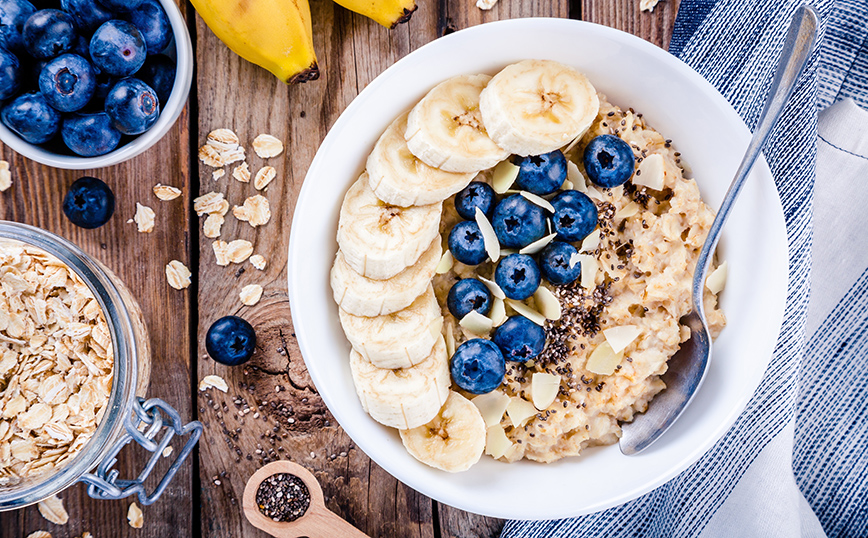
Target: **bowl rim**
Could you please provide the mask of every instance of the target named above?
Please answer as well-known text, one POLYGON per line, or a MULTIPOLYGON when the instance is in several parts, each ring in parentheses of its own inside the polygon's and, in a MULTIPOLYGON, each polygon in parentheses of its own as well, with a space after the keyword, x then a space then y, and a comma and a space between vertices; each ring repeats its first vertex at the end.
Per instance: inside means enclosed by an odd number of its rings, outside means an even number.
POLYGON ((176 52, 176 76, 169 98, 162 108, 160 116, 152 127, 128 143, 104 155, 89 157, 56 154, 24 140, 0 121, 0 141, 18 153, 41 164, 57 168, 71 170, 81 170, 107 167, 124 162, 144 152, 157 143, 171 128, 180 115, 186 104, 192 84, 193 70, 193 57, 192 44, 186 23, 177 5, 173 0, 157 0, 165 10, 172 28, 176 52))
MULTIPOLYGON (((776 276, 783 274, 783 282, 773 281, 771 293, 778 302, 769 307, 769 323, 777 328, 772 337, 766 337, 761 348, 757 361, 762 363, 762 370, 747 381, 753 387, 741 393, 737 401, 731 401, 725 419, 715 424, 713 434, 683 453, 680 461, 663 472, 614 496, 578 507, 547 513, 535 513, 518 510, 513 506, 492 507, 483 499, 447 498, 424 480, 425 473, 395 472, 392 462, 385 460, 376 443, 362 433, 362 425, 346 421, 347 414, 330 400, 336 389, 319 377, 317 368, 312 361, 315 343, 309 333, 315 330, 301 314, 305 309, 295 291, 308 285, 300 280, 301 264, 307 262, 307 256, 292 254, 298 250, 300 223, 304 211, 299 211, 311 197, 316 176, 324 165, 324 151, 334 145, 334 140, 350 121, 351 117, 364 105, 367 97, 386 84, 407 65, 419 60, 420 56, 450 40, 462 39, 475 33, 485 37, 486 32, 518 32, 527 28, 565 30, 607 34, 620 43, 650 55, 657 61, 665 63, 686 79, 732 119, 732 129, 740 135, 746 146, 751 133, 733 108, 713 86, 685 63, 645 40, 618 30, 588 22, 553 18, 525 18, 493 22, 471 27, 440 38, 412 52, 385 70, 365 87, 330 128, 310 166, 298 196, 290 230, 287 277, 291 314, 299 347, 312 379, 325 403, 353 441, 377 463, 396 478, 433 499, 465 510, 493 517, 534 520, 578 516, 610 508, 641 496, 670 480, 702 457, 727 431, 748 404, 768 365, 783 318, 786 295, 786 270, 788 263, 783 210, 775 188, 775 199, 769 218, 773 225, 773 239, 783 241, 783 251, 774 254, 776 276)), ((765 158, 761 156, 752 172, 774 189, 773 178, 765 158)), ((569 458, 549 465, 558 466, 575 459, 569 458)))

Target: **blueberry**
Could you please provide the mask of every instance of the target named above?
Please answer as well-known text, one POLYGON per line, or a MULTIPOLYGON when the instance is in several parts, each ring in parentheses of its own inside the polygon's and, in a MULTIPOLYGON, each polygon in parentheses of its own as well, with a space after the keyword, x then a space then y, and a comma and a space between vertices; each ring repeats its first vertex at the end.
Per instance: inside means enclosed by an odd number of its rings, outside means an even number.
POLYGON ((42 144, 52 139, 59 129, 61 118, 61 114, 51 107, 40 92, 21 95, 5 106, 0 114, 0 120, 10 129, 15 132, 26 141, 33 144, 42 144))
POLYGON ((552 220, 552 227, 554 232, 558 234, 558 238, 570 242, 582 240, 595 229, 598 221, 598 211, 593 201, 583 193, 573 190, 568 190, 560 193, 550 201, 556 210, 552 220))
POLYGON ((76 35, 73 20, 67 13, 56 9, 43 9, 32 14, 27 20, 23 29, 24 46, 29 54, 35 58, 40 59, 52 58, 70 50, 76 42, 76 35))
POLYGON ((141 32, 130 22, 119 20, 111 20, 101 25, 93 34, 89 46, 91 58, 94 64, 101 72, 120 77, 130 76, 140 69, 145 61, 147 53, 147 47, 141 32))
POLYGON ((459 320, 466 316, 470 311, 475 310, 483 315, 487 315, 490 311, 493 304, 493 300, 492 295, 487 286, 480 281, 474 278, 461 279, 451 287, 447 297, 447 306, 450 312, 455 318, 459 320))
POLYGON ((492 224, 501 246, 505 248, 521 248, 541 238, 546 232, 546 217, 543 209, 529 201, 521 195, 513 195, 501 201, 495 208, 492 219, 492 224))
MULTIPOLYGON (((77 55, 89 61, 90 56, 89 49, 89 41, 80 35, 76 39, 72 47, 69 52, 77 55)), ((95 74, 98 71, 94 70, 95 74)))
POLYGON ((519 171, 515 183, 518 188, 538 195, 543 195, 553 193, 563 184, 567 177, 567 162, 563 153, 559 149, 542 155, 522 157, 517 158, 515 164, 519 166, 519 171))
POLYGON ((166 48, 173 36, 171 26, 167 14, 161 5, 156 0, 145 0, 138 8, 127 15, 126 19, 139 29, 146 43, 148 54, 156 54, 166 48))
POLYGON ((583 159, 584 167, 589 178, 594 184, 606 188, 612 188, 623 184, 632 176, 635 166, 635 158, 632 150, 626 142, 614 135, 605 134, 595 137, 585 148, 583 159))
POLYGON ((491 220, 496 200, 495 190, 486 183, 474 181, 457 194, 454 201, 456 210, 461 217, 468 220, 474 220, 477 207, 491 220))
POLYGON ((61 112, 72 112, 83 108, 91 99, 95 90, 96 76, 89 62, 77 54, 64 54, 49 62, 42 71, 39 80, 39 88, 46 100, 52 107, 61 112))
POLYGON ((136 73, 136 77, 143 81, 156 91, 158 97, 161 103, 165 104, 169 99, 174 84, 176 72, 176 64, 167 56, 160 54, 149 56, 141 69, 136 73))
POLYGON ((502 325, 497 328, 491 340, 500 348, 505 360, 524 362, 535 358, 544 350, 546 339, 545 329, 522 316, 510 316, 502 325))
MULTIPOLYGON (((96 78, 96 82, 93 100, 104 100, 108 93, 117 83, 118 79, 107 74, 98 74, 96 78)), ((101 104, 100 109, 104 108, 101 104)))
POLYGON ((248 361, 253 354, 256 344, 256 335, 252 326, 242 318, 235 316, 225 316, 214 322, 210 327, 206 335, 206 349, 209 355, 217 362, 231 366, 239 365, 248 361))
POLYGON ((113 18, 113 13, 92 0, 61 0, 61 8, 70 15, 73 20, 75 25, 80 32, 90 34, 97 28, 104 23, 113 18))
POLYGON ((68 116, 64 119, 61 130, 61 134, 64 142, 70 150, 81 156, 88 157, 103 155, 115 149, 119 143, 122 135, 113 126, 111 120, 104 111, 90 114, 79 113, 68 116))
POLYGON ((134 78, 127 78, 120 81, 110 90, 105 99, 105 110, 111 118, 116 128, 123 134, 133 135, 143 133, 154 124, 159 116, 159 101, 153 89, 143 82, 134 78))
POLYGON ((449 234, 448 241, 449 249, 455 259, 464 264, 471 265, 476 265, 483 262, 487 257, 483 237, 479 227, 475 221, 461 221, 453 227, 449 234))
POLYGON ((0 100, 5 100, 15 95, 20 87, 22 75, 19 61, 16 55, 4 49, 0 48, 0 100))
POLYGON ((0 46, 12 52, 20 52, 24 50, 23 32, 24 24, 31 15, 36 12, 36 8, 31 3, 26 0, 0 0, 0 46))
POLYGON ((112 11, 123 12, 133 11, 138 8, 143 2, 143 0, 98 0, 99 4, 112 11))
POLYGON ((482 394, 490 392, 497 388, 502 382, 505 372, 505 360, 498 346, 486 339, 477 338, 466 341, 458 347, 451 360, 450 369, 453 381, 462 389, 473 394, 482 394))
POLYGON ((578 254, 578 250, 574 246, 569 243, 559 241, 555 241, 546 246, 540 256, 540 267, 543 277, 552 284, 559 285, 564 285, 574 282, 581 274, 581 264, 577 261, 573 264, 571 261, 573 255, 578 254))
POLYGON ((68 219, 74 224, 82 228, 91 229, 104 225, 112 216, 115 206, 115 198, 110 188, 102 181, 96 178, 86 176, 78 179, 71 185, 63 201, 63 210, 68 219))
POLYGON ((541 280, 540 270, 535 260, 529 255, 515 253, 501 259, 495 271, 495 281, 507 297, 516 300, 523 300, 531 296, 539 287, 541 280))

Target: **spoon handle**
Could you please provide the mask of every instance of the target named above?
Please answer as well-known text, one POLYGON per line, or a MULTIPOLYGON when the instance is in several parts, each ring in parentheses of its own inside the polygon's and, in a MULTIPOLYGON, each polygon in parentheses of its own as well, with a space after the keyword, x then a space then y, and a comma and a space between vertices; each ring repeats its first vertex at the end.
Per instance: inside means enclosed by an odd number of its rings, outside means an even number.
POLYGON ((805 5, 797 10, 792 19, 781 54, 781 60, 770 88, 765 108, 759 119, 748 148, 713 222, 698 259, 694 276, 692 291, 694 308, 705 323, 705 315, 703 303, 704 284, 721 231, 742 188, 773 127, 779 118, 806 64, 816 39, 819 23, 817 13, 813 7, 805 5))

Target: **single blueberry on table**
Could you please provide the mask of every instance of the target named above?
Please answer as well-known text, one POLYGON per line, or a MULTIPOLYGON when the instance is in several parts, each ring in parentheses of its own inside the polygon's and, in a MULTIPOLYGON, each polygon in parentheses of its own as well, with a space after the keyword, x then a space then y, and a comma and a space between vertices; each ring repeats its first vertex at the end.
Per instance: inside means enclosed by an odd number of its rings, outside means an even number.
POLYGON ((42 144, 52 139, 58 131, 61 120, 61 114, 49 105, 40 92, 20 95, 4 107, 0 115, 0 120, 10 129, 15 132, 26 141, 33 144, 42 144))
POLYGON ((556 285, 563 285, 571 283, 578 279, 581 274, 581 264, 577 261, 574 263, 571 261, 574 255, 578 254, 578 250, 574 246, 569 243, 558 241, 554 241, 545 247, 540 256, 540 267, 543 277, 549 282, 556 285))
POLYGON ((518 157, 514 163, 520 168, 514 184, 520 189, 539 195, 546 195, 554 192, 563 184, 567 177, 567 162, 563 153, 559 149, 546 154, 523 157, 518 157))
POLYGON ((467 265, 478 265, 487 259, 488 255, 485 249, 484 240, 478 224, 474 221, 461 221, 452 228, 448 237, 448 246, 454 258, 460 262, 467 265))
POLYGON ((176 73, 176 65, 169 57, 161 54, 150 55, 143 66, 136 74, 136 78, 141 80, 154 89, 161 103, 165 105, 169 99, 174 84, 176 73))
POLYGON ((231 366, 239 365, 248 361, 252 356, 256 346, 256 335, 252 326, 245 320, 236 316, 225 316, 214 322, 209 329, 206 335, 206 349, 209 355, 217 362, 231 366))
POLYGON ((45 9, 34 12, 27 20, 23 29, 23 38, 26 51, 35 58, 40 59, 52 58, 70 50, 74 46, 77 36, 72 18, 65 12, 55 9, 45 9))
POLYGON ((75 153, 81 156, 88 157, 103 155, 112 151, 119 145, 122 134, 114 128, 111 120, 105 112, 98 112, 89 114, 78 113, 67 116, 63 121, 61 132, 62 138, 67 147, 75 153))
POLYGON ((461 217, 468 220, 475 220, 476 210, 477 206, 487 218, 491 219, 494 209, 496 201, 496 195, 494 189, 489 185, 483 182, 474 181, 458 193, 454 200, 456 210, 461 217))
POLYGON ((61 8, 71 16, 75 25, 79 32, 90 34, 103 23, 114 18, 113 13, 93 0, 61 0, 61 8))
POLYGON ((39 88, 46 100, 52 107, 61 112, 72 112, 83 108, 92 98, 95 90, 96 82, 96 76, 89 62, 85 59, 75 54, 66 53, 52 60, 44 67, 39 78, 39 88))
POLYGON ((543 237, 546 232, 546 216, 544 210, 521 195, 514 195, 504 199, 495 207, 492 219, 492 224, 501 246, 505 248, 521 248, 543 237))
POLYGON ((505 360, 498 346, 489 340, 478 338, 469 340, 460 345, 451 359, 450 369, 453 381, 461 388, 472 394, 482 394, 490 392, 497 388, 502 382, 505 374, 505 360))
POLYGON ((4 49, 0 48, 0 100, 5 100, 15 95, 20 88, 22 75, 19 61, 16 55, 4 49))
POLYGON ((583 156, 583 163, 588 177, 594 184, 606 188, 614 188, 628 181, 635 170, 635 158, 631 147, 619 137, 609 134, 605 134, 596 137, 586 146, 583 156))
POLYGON ((115 126, 121 133, 131 135, 143 133, 157 121, 160 112, 159 101, 154 90, 140 80, 133 78, 121 79, 110 91, 105 97, 105 110, 112 120, 115 126))
POLYGON ((145 62, 147 54, 147 47, 141 32, 130 22, 119 20, 110 20, 101 25, 94 33, 91 39, 89 47, 91 60, 100 71, 114 76, 123 77, 129 76, 137 72, 145 62))
POLYGON ((552 218, 552 228, 559 238, 565 241, 581 241, 595 229, 598 221, 598 210, 593 201, 586 194, 573 190, 568 190, 560 193, 551 200, 551 204, 555 209, 555 213, 552 218))
POLYGON ((460 320, 470 312, 474 310, 483 315, 487 315, 491 310, 493 303, 492 295, 489 289, 480 281, 474 278, 467 278, 459 281, 453 285, 448 294, 447 299, 447 306, 450 312, 456 319, 460 320))
POLYGON ((115 198, 110 188, 102 181, 96 178, 85 176, 75 181, 70 187, 63 201, 63 212, 72 223, 82 228, 91 229, 104 225, 111 217, 115 208, 115 198))
POLYGON ((495 281, 509 299, 523 300, 531 296, 539 287, 541 280, 540 270, 535 260, 530 255, 515 253, 501 259, 495 271, 495 281))
POLYGON ((170 23, 167 15, 160 3, 154 0, 146 0, 135 10, 130 12, 125 18, 139 29, 146 43, 148 54, 152 55, 161 52, 169 43, 173 35, 170 23))
POLYGON ((495 332, 491 340, 500 348, 505 360, 524 362, 535 358, 544 350, 546 341, 545 329, 522 316, 518 315, 509 317, 495 332))
POLYGON ((25 0, 0 0, 0 46, 12 52, 17 53, 24 50, 23 31, 24 26, 27 20, 36 10, 32 3, 25 0))
POLYGON ((119 12, 128 12, 137 9, 143 2, 143 0, 98 0, 98 3, 109 10, 119 12))

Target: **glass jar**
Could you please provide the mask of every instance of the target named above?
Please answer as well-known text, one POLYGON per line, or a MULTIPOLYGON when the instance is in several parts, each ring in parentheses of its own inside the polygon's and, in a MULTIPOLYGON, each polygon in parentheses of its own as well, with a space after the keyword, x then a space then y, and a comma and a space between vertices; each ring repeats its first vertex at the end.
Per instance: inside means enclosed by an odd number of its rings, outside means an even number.
POLYGON ((149 381, 151 360, 149 338, 140 308, 126 286, 106 267, 66 240, 39 228, 12 222, 0 221, 0 242, 31 245, 59 259, 85 283, 102 309, 111 337, 113 349, 113 381, 103 416, 91 438, 72 459, 58 468, 36 476, 24 478, 13 484, 0 486, 0 511, 16 509, 35 503, 80 482, 87 483, 90 497, 101 499, 117 499, 136 494, 143 505, 152 504, 161 494, 190 452, 202 433, 202 424, 196 421, 185 424, 174 409, 159 399, 143 400, 149 381), (132 480, 121 480, 113 466, 121 449, 131 441, 139 443, 152 454, 141 473, 132 480), (174 462, 153 491, 147 492, 143 484, 175 435, 187 437, 184 448, 178 452, 174 462))

